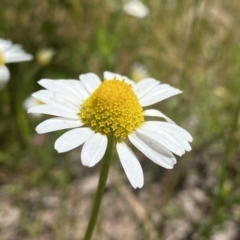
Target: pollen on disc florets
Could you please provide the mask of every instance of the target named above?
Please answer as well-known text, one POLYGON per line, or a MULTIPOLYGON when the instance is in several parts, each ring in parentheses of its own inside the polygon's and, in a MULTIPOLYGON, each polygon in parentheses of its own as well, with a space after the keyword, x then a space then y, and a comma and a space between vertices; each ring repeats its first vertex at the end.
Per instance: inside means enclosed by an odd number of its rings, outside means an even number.
POLYGON ((2 52, 0 50, 0 66, 4 64, 4 58, 2 52))
POLYGON ((101 133, 105 135, 113 135, 119 140, 122 138, 126 138, 128 134, 134 131, 135 128, 141 125, 144 120, 142 108, 135 94, 132 89, 132 86, 123 81, 117 80, 115 77, 113 80, 107 81, 105 80, 84 102, 80 114, 81 119, 85 125, 89 126, 93 131, 101 133))

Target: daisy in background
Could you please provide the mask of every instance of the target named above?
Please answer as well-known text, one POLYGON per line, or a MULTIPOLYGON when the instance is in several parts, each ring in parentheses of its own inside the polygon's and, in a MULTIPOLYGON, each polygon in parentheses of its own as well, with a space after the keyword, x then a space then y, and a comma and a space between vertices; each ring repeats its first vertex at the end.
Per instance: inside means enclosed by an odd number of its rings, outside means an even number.
POLYGON ((133 65, 131 72, 131 77, 133 81, 138 82, 141 80, 146 79, 144 78, 148 78, 148 71, 145 66, 139 63, 137 63, 133 65))
MULTIPOLYGON (((23 105, 24 109, 28 110, 29 108, 43 104, 44 104, 44 103, 31 96, 29 96, 23 103, 23 105)), ((43 115, 40 113, 33 113, 32 115, 35 117, 40 117, 43 115)))
POLYGON ((148 158, 157 164, 165 168, 171 169, 177 161, 173 153, 179 156, 192 149, 189 144, 192 140, 191 135, 185 130, 177 125, 170 119, 161 112, 155 109, 150 109, 144 110, 144 108, 178 94, 182 91, 167 84, 160 84, 160 82, 152 78, 147 78, 136 83, 125 76, 108 72, 104 72, 104 79, 103 83, 95 73, 80 74, 80 80, 59 80, 43 79, 38 82, 47 90, 41 90, 33 94, 33 97, 45 103, 31 108, 27 111, 30 113, 37 113, 53 115, 57 117, 43 121, 36 127, 36 131, 41 134, 58 130, 72 128, 57 139, 55 143, 55 149, 60 153, 69 151, 83 144, 81 155, 81 160, 84 166, 92 167, 100 161, 105 154, 109 141, 113 138, 120 161, 127 176, 131 184, 135 188, 142 188, 144 181, 143 171, 140 164, 134 153, 125 142, 127 139, 148 158), (145 117, 155 117, 167 120, 165 121, 155 121, 157 120, 146 121, 145 117))
POLYGON ((44 66, 48 65, 52 61, 52 57, 53 58, 55 54, 55 50, 52 48, 46 48, 48 49, 43 49, 37 52, 36 57, 36 59, 39 64, 39 65, 44 66))
POLYGON ((140 1, 136 0, 132 0, 128 2, 124 5, 124 7, 123 8, 126 13, 133 16, 138 18, 142 18, 146 17, 149 13, 149 9, 140 1))
POLYGON ((10 73, 8 69, 5 64, 9 63, 20 62, 28 61, 32 60, 32 55, 25 53, 25 52, 19 44, 12 44, 12 42, 8 40, 5 40, 0 38, 0 89, 4 87, 7 82, 9 81, 10 77, 10 73))

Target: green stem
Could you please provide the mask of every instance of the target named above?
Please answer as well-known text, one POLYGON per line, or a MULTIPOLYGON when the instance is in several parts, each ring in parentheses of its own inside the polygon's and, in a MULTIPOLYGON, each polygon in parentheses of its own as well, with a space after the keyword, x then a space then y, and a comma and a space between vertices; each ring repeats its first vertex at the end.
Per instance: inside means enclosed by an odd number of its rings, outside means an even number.
POLYGON ((96 223, 102 198, 104 192, 107 179, 110 165, 111 155, 113 144, 114 140, 113 137, 109 137, 108 140, 108 144, 105 155, 104 156, 101 168, 97 191, 95 197, 91 214, 88 224, 88 226, 85 235, 84 240, 90 240, 96 223))
POLYGON ((25 86, 21 87, 21 82, 15 77, 13 77, 9 83, 8 86, 10 103, 10 107, 12 116, 14 120, 14 124, 16 125, 16 137, 18 140, 22 148, 29 149, 30 147, 30 143, 29 138, 30 140, 30 133, 29 124, 26 111, 24 109, 22 105, 23 101, 25 86))

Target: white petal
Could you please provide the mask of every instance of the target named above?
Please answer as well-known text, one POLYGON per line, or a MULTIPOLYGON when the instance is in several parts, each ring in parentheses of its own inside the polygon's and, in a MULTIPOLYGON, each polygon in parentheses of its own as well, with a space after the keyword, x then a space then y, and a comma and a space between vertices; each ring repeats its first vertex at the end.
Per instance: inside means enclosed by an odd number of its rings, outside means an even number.
MULTIPOLYGON (((175 154, 184 154, 186 149, 186 151, 190 151, 191 149, 191 147, 187 141, 184 137, 182 133, 181 135, 178 131, 174 131, 174 132, 165 127, 159 127, 154 124, 151 122, 145 122, 141 127, 141 129, 145 131, 152 136, 150 137, 153 138, 161 143, 166 147, 166 145, 162 143, 159 139, 162 136, 165 138, 163 139, 167 141, 165 142, 172 142, 172 144, 178 147, 180 152, 175 154), (157 139, 158 137, 158 141, 157 139), (181 152, 180 150, 181 148, 181 152)), ((171 149, 170 149, 171 151, 173 150, 171 149)))
POLYGON ((144 107, 144 106, 148 106, 166 99, 172 96, 176 95, 183 92, 178 89, 174 88, 168 85, 162 84, 156 87, 145 95, 139 100, 140 104, 144 107))
POLYGON ((83 125, 83 123, 79 120, 75 120, 59 117, 55 118, 53 118, 46 120, 41 123, 36 127, 36 131, 40 134, 44 133, 51 132, 64 129, 73 128, 79 127, 83 125))
POLYGON ((173 121, 161 112, 155 109, 147 109, 149 110, 145 110, 143 113, 144 116, 159 117, 163 118, 167 120, 167 122, 174 124, 175 124, 173 121))
POLYGON ((137 129, 136 132, 149 138, 160 143, 162 145, 168 149, 172 152, 179 156, 183 156, 181 155, 184 154, 184 150, 172 135, 162 130, 162 131, 158 129, 157 133, 156 130, 151 128, 146 127, 143 125, 137 129))
POLYGON ((24 51, 22 48, 23 47, 19 44, 15 44, 13 45, 9 48, 4 51, 4 52, 9 54, 9 53, 13 54, 11 53, 18 53, 24 51))
POLYGON ((157 164, 163 167, 168 169, 172 169, 174 164, 176 163, 176 160, 173 154, 167 149, 159 143, 153 140, 143 136, 140 134, 133 133, 128 136, 132 144, 137 148, 146 156, 151 160, 157 164))
POLYGON ((124 81, 132 86, 136 85, 135 84, 135 82, 127 77, 116 73, 108 72, 110 71, 105 71, 104 74, 104 79, 107 80, 113 80, 115 78, 118 80, 126 80, 124 81))
POLYGON ((117 143, 117 145, 116 146, 119 157, 124 170, 131 184, 134 188, 138 188, 136 187, 142 188, 144 182, 144 178, 142 168, 137 158, 131 149, 124 143, 117 143))
POLYGON ((101 84, 101 80, 100 79, 96 74, 92 73, 88 73, 86 74, 81 74, 79 77, 86 90, 87 90, 89 94, 93 93, 99 86, 101 84))
POLYGON ((35 106, 29 109, 28 108, 28 113, 36 113, 47 114, 55 116, 64 117, 74 119, 79 119, 79 115, 72 111, 62 107, 49 105, 41 104, 42 105, 35 106))
POLYGON ((59 153, 66 152, 75 148, 79 146, 88 140, 94 133, 90 128, 76 128, 78 129, 73 129, 65 133, 60 137, 56 140, 55 144, 55 148, 59 153))
POLYGON ((107 71, 105 71, 104 74, 104 79, 107 80, 114 80, 112 79, 116 78, 120 80, 124 79, 123 78, 123 76, 119 74, 107 71))
POLYGON ((142 18, 148 15, 149 11, 149 10, 142 2, 137 0, 132 0, 134 1, 128 1, 124 6, 124 10, 126 13, 135 17, 142 18))
POLYGON ((31 96, 29 96, 23 103, 24 108, 27 110, 32 107, 39 105, 39 104, 38 100, 31 96))
POLYGON ((4 57, 5 63, 9 63, 20 62, 29 61, 33 59, 33 56, 22 51, 23 52, 15 53, 11 53, 11 52, 4 54, 4 57))
POLYGON ((8 69, 5 65, 1 65, 0 68, 0 89, 1 89, 6 85, 10 78, 10 73, 8 69))
POLYGON ((1 39, 0 37, 0 48, 2 51, 2 52, 6 51, 10 46, 11 48, 12 42, 9 40, 1 39))
POLYGON ((175 134, 173 135, 175 139, 185 151, 189 151, 187 152, 191 151, 192 148, 191 147, 187 140, 185 139, 181 136, 177 134, 175 134))
POLYGON ((81 154, 81 159, 84 166, 92 167, 98 163, 102 158, 103 157, 106 150, 108 141, 106 136, 99 133, 96 133, 87 140, 83 146, 81 154))
POLYGON ((28 61, 33 59, 33 56, 30 54, 28 54, 23 50, 21 45, 17 44, 12 44, 12 42, 8 40, 0 39, 0 50, 2 53, 4 58, 4 62, 7 63, 17 62, 28 61))
POLYGON ((82 83, 78 84, 78 88, 77 89, 75 85, 78 81, 76 80, 59 80, 45 79, 41 79, 41 80, 37 82, 42 86, 49 90, 53 90, 52 91, 61 93, 67 97, 73 99, 73 101, 77 103, 77 104, 81 104, 87 96, 89 96, 85 89, 82 86, 82 90, 81 87, 80 88, 81 84, 82 83))
POLYGON ((147 121, 143 124, 146 126, 148 126, 152 128, 155 127, 157 129, 161 129, 165 131, 167 131, 173 134, 177 134, 181 136, 185 139, 190 142, 193 140, 192 136, 184 129, 177 125, 170 124, 166 122, 158 121, 147 121))
POLYGON ((152 78, 147 78, 145 79, 144 79, 140 81, 135 85, 133 89, 136 94, 138 98, 139 99, 147 93, 156 87, 156 86, 160 84, 160 81, 158 81, 152 78))
POLYGON ((49 90, 41 90, 31 95, 34 97, 44 103, 51 105, 55 105, 66 108, 70 109, 75 112, 78 113, 80 109, 80 104, 77 103, 73 101, 73 99, 61 93, 56 92, 49 90))
POLYGON ((77 92, 77 94, 80 94, 81 98, 84 100, 89 97, 89 94, 83 85, 79 80, 67 80, 68 82, 71 81, 70 82, 73 86, 77 92))

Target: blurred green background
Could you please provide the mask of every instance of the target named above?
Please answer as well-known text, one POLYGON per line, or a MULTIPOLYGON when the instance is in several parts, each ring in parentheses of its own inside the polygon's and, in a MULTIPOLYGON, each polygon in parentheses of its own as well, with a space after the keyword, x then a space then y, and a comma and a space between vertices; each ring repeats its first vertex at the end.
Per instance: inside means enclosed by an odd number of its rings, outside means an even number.
POLYGON ((27 52, 35 56, 34 61, 8 65, 11 72, 11 80, 0 92, 0 240, 54 239, 63 240, 81 239, 84 233, 92 205, 92 197, 96 188, 100 164, 93 168, 82 167, 79 157, 79 149, 59 155, 54 149, 54 142, 64 131, 40 135, 35 133, 35 126, 49 116, 35 116, 27 113, 22 103, 33 93, 41 88, 37 83, 40 78, 65 79, 78 79, 79 74, 93 72, 102 77, 104 70, 116 72, 136 80, 142 77, 137 71, 136 66, 141 66, 149 76, 183 90, 182 94, 159 103, 156 107, 193 135, 192 151, 181 157, 173 170, 166 170, 156 165, 136 151, 144 171, 145 185, 140 191, 132 189, 115 154, 113 158, 108 185, 104 196, 99 220, 92 239, 121 240, 145 239, 184 240, 191 239, 236 240, 240 239, 240 170, 239 166, 240 154, 240 30, 240 2, 236 0, 229 1, 217 0, 154 0, 144 1, 150 12, 145 18, 138 18, 125 13, 123 7, 126 2, 114 0, 50 0, 0 0, 0 38, 11 40, 22 45, 27 52), (42 62, 39 56, 42 50, 52 48, 55 54, 48 62, 42 62))

